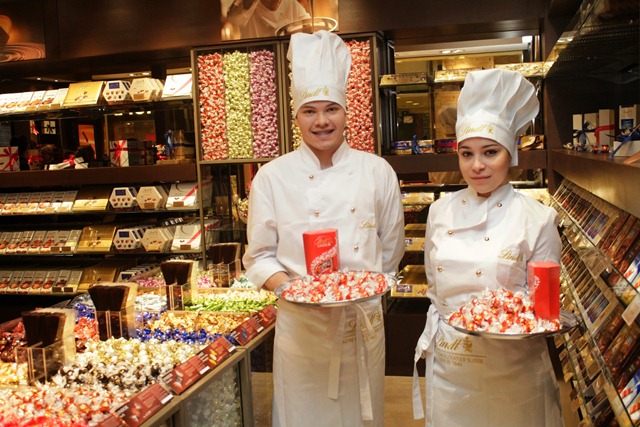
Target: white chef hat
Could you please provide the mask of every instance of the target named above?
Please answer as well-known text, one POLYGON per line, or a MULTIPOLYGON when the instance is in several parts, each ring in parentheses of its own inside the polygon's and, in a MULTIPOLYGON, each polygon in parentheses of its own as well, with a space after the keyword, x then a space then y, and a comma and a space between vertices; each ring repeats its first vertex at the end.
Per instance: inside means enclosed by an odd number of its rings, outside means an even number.
POLYGON ((539 105, 534 86, 517 72, 499 69, 491 69, 468 73, 458 100, 456 130, 456 136, 459 143, 468 138, 477 137, 492 139, 507 148, 511 156, 511 166, 516 166, 518 162, 517 153, 517 139, 520 133, 526 130, 530 122, 537 114, 539 110, 539 105))
POLYGON ((292 91, 294 108, 294 117, 303 104, 314 101, 334 101, 346 109, 346 97, 347 81, 351 64, 351 56, 348 48, 340 37, 333 33, 323 30, 311 34, 305 33, 295 33, 291 37, 287 58, 291 62, 292 72, 292 91))

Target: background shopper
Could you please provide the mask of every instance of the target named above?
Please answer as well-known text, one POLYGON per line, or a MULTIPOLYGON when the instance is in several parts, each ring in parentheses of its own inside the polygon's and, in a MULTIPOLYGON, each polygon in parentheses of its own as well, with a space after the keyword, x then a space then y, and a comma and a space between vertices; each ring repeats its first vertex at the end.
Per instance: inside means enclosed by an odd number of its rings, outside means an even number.
MULTIPOLYGON (((456 128, 459 166, 468 187, 438 200, 431 206, 427 220, 425 251, 425 265, 429 286, 427 295, 431 301, 425 329, 416 347, 416 361, 426 357, 426 425, 440 427, 498 426, 511 427, 553 427, 562 425, 558 390, 545 339, 511 340, 490 339, 461 333, 441 320, 486 289, 526 290, 527 263, 531 261, 550 261, 560 263, 561 242, 556 226, 557 216, 554 210, 516 191, 508 182, 509 166, 517 166, 517 138, 521 129, 536 116, 539 106, 533 85, 516 72, 493 69, 468 73, 459 100, 456 128)), ((414 380, 414 417, 419 418, 422 414, 419 391, 414 380)))
MULTIPOLYGON (((340 265, 342 269, 360 269, 395 273, 404 251, 403 208, 396 174, 387 162, 378 156, 349 148, 344 136, 346 121, 346 86, 351 62, 348 48, 337 35, 324 31, 312 34, 297 33, 292 36, 288 56, 292 66, 292 89, 295 117, 304 139, 299 149, 274 160, 260 168, 253 180, 250 195, 247 235, 248 247, 243 259, 247 277, 255 283, 271 290, 293 277, 306 274, 302 233, 332 227, 338 230, 340 265)), ((297 305, 280 300, 276 325, 273 370, 274 389, 273 426, 383 426, 385 349, 381 303, 379 298, 344 307, 318 308, 297 305)))

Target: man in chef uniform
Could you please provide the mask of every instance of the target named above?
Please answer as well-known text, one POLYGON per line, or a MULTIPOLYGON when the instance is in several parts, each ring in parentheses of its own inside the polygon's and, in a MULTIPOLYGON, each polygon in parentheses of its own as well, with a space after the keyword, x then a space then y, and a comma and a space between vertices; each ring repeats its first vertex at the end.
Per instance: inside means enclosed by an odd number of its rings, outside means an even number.
MULTIPOLYGON (((247 229, 248 247, 243 260, 249 280, 271 290, 291 278, 306 275, 303 232, 335 227, 338 231, 340 268, 395 273, 404 251, 403 209, 397 176, 388 163, 379 156, 350 148, 344 136, 346 124, 346 90, 351 61, 348 48, 337 35, 323 30, 312 34, 299 33, 292 35, 288 55, 292 69, 293 110, 304 141, 297 150, 279 157, 261 167, 252 182, 247 229)), ((383 426, 385 349, 383 320, 380 298, 340 307, 310 307, 279 300, 276 326, 273 365, 274 396, 273 409, 273 425, 290 427, 309 426, 383 426)))
MULTIPOLYGON (((545 339, 509 340, 473 336, 459 332, 444 322, 450 314, 486 289, 527 290, 527 263, 533 261, 551 261, 560 264, 561 241, 556 227, 557 215, 553 209, 515 191, 508 181, 509 168, 518 165, 517 136, 538 113, 539 105, 533 85, 516 72, 493 69, 468 73, 459 98, 456 128, 459 166, 468 187, 437 200, 430 208, 426 228, 425 265, 429 288, 427 295, 431 301, 425 329, 417 344, 415 362, 426 357, 426 425, 438 427, 549 427, 562 426, 559 394, 545 339)), ((424 417, 417 372, 414 368, 414 418, 424 417)))

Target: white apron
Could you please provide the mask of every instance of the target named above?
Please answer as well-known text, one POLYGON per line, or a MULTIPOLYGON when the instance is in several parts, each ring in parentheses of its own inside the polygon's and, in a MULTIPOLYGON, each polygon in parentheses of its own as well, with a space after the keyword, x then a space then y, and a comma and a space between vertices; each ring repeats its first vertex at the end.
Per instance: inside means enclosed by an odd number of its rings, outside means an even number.
MULTIPOLYGON (((430 427, 562 427, 559 395, 554 373, 544 338, 517 341, 480 338, 456 331, 442 320, 473 296, 485 289, 507 288, 513 290, 526 286, 526 262, 535 256, 534 251, 540 229, 528 222, 517 219, 526 217, 529 206, 513 194, 510 186, 487 199, 452 197, 453 213, 448 207, 434 213, 439 232, 432 235, 435 242, 426 255, 433 271, 429 273, 435 286, 425 328, 419 347, 425 350, 426 362, 425 388, 426 425, 430 427), (446 213, 444 220, 438 217, 438 213, 446 213)), ((414 367, 414 418, 420 418, 423 414, 416 369, 414 367)), ((422 352, 417 349, 415 361, 419 360, 422 352)), ((543 255, 555 258, 554 250, 543 255)))
POLYGON ((278 427, 383 426, 385 350, 382 308, 379 299, 336 308, 313 308, 280 301, 276 327, 273 368, 274 388, 273 425, 278 427))

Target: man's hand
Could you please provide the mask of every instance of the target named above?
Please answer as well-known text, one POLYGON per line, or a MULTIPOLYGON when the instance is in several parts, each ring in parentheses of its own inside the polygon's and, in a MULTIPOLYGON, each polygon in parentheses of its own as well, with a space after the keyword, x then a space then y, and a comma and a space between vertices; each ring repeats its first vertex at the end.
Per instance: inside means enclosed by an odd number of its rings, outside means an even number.
POLYGON ((283 271, 275 273, 267 279, 263 285, 263 288, 273 291, 280 285, 285 282, 291 279, 289 275, 283 271))

